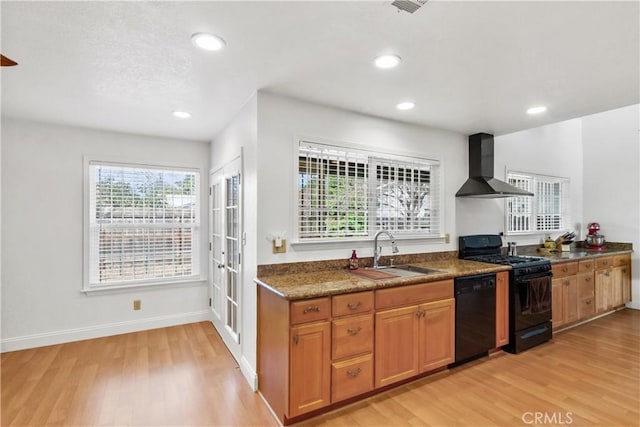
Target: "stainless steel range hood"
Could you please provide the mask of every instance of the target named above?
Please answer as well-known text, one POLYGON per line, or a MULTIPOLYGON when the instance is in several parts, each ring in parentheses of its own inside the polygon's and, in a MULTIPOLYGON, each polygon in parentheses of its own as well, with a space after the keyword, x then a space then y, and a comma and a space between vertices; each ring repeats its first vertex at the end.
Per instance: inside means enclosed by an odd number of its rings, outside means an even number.
POLYGON ((480 133, 469 136, 469 178, 456 193, 456 197, 495 198, 500 198, 516 196, 533 196, 534 194, 520 189, 503 181, 497 179, 493 177, 494 171, 494 144, 493 135, 484 133, 480 133))

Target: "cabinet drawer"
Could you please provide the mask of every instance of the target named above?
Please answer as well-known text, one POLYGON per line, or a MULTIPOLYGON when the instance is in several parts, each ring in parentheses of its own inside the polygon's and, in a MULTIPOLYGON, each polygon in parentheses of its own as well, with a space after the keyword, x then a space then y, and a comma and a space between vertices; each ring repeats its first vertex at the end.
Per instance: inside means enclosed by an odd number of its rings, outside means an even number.
POLYGON ((393 288, 377 290, 375 297, 375 308, 380 309, 405 305, 409 305, 424 302, 453 298, 453 280, 446 280, 416 285, 402 286, 393 288))
POLYGON ((332 402, 336 402, 373 390, 373 358, 371 354, 339 362, 332 363, 332 385, 331 390, 332 398, 332 402))
POLYGON ((582 319, 593 316, 595 313, 595 308, 594 297, 587 297, 589 298, 584 298, 579 301, 578 311, 578 315, 579 319, 582 319))
POLYGON ((362 292, 332 296, 332 313, 333 317, 338 317, 355 314, 366 313, 371 311, 373 307, 374 296, 373 291, 368 291, 362 292))
POLYGON ((605 269, 610 267, 613 265, 613 261, 612 257, 599 257, 601 258, 596 258, 595 263, 596 261, 596 269, 605 269))
POLYGON ((340 319, 332 321, 332 359, 335 360, 343 358, 373 351, 373 314, 369 314, 360 316, 340 319))
POLYGON ((556 278, 564 277, 574 275, 578 272, 578 262, 570 262, 561 264, 553 265, 552 266, 553 277, 556 278))
POLYGON ((624 255, 618 255, 613 257, 613 265, 617 267, 618 266, 626 266, 630 265, 631 262, 630 255, 626 254, 624 255))
POLYGON ((595 260, 591 259, 589 260, 585 260, 579 261, 578 265, 579 265, 578 271, 582 273, 583 272, 591 272, 594 270, 595 266, 595 260))
POLYGON ((311 299, 292 302, 291 304, 290 321, 292 325, 302 323, 329 319, 330 315, 330 301, 329 297, 325 297, 321 298, 311 299))

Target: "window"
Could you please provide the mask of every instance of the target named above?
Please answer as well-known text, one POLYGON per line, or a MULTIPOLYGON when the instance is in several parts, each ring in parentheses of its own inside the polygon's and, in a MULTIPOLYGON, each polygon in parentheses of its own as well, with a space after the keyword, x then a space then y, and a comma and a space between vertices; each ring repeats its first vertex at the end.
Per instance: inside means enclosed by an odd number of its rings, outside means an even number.
POLYGON ((523 190, 533 192, 535 197, 511 197, 506 200, 507 231, 512 234, 559 231, 567 230, 570 226, 569 211, 569 180, 564 178, 509 171, 506 176, 509 183, 523 190))
POLYGON ((378 230, 386 230, 399 235, 417 235, 423 237, 440 237, 439 209, 440 203, 438 187, 439 162, 425 159, 387 155, 368 151, 300 141, 298 147, 298 235, 300 239, 322 239, 370 237, 378 230))
POLYGON ((105 288, 117 286, 174 281, 199 276, 198 242, 199 222, 199 173, 192 171, 163 169, 89 162, 88 269, 88 282, 84 288, 105 288))

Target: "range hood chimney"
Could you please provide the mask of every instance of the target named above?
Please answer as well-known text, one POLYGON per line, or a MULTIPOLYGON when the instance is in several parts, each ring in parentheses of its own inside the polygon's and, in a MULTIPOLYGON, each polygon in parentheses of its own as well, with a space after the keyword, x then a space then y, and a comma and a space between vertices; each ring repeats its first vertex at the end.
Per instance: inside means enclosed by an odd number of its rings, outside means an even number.
POLYGON ((517 196, 533 196, 534 194, 520 189, 503 181, 497 179, 493 177, 494 171, 494 139, 493 135, 485 133, 479 133, 469 136, 469 178, 456 193, 456 197, 495 198, 501 198, 517 196))

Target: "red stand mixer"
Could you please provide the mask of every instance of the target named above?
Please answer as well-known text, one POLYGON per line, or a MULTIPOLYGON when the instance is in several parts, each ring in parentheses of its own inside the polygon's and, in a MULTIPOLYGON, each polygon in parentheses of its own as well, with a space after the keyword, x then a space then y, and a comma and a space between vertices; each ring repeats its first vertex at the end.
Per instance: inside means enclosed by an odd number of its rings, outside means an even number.
POLYGON ((598 233, 600 229, 600 225, 594 222, 588 224, 588 233, 585 240, 585 245, 584 245, 587 250, 603 250, 607 248, 604 245, 605 240, 604 238, 605 236, 598 233))

